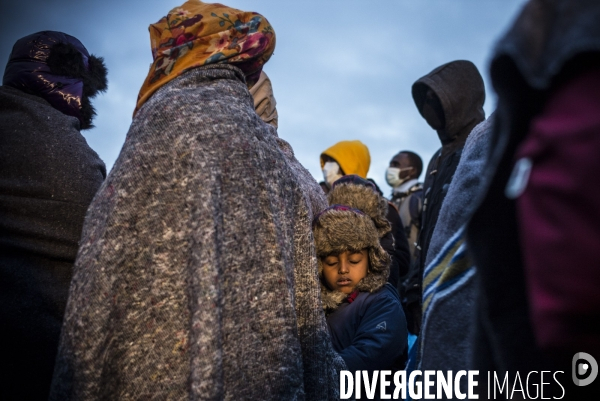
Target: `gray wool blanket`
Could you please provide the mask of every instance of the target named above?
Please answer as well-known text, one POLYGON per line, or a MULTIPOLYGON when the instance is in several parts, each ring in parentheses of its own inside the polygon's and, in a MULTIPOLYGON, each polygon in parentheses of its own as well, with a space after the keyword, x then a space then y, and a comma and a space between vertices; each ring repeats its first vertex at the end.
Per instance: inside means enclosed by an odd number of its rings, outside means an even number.
POLYGON ((333 351, 321 307, 317 263, 311 228, 312 215, 326 206, 326 200, 314 179, 295 159, 288 143, 277 138, 275 129, 259 120, 240 69, 222 64, 193 69, 160 88, 136 114, 117 162, 88 210, 68 301, 50 400, 315 400, 338 399, 338 371, 345 368, 343 360, 333 351))
MULTIPOLYGON (((419 369, 424 370, 456 371, 469 369, 468 363, 471 350, 470 345, 469 331, 474 319, 475 269, 468 255, 464 227, 474 209, 476 199, 483 183, 483 170, 487 157, 493 122, 493 115, 474 128, 468 137, 453 179, 441 209, 428 251, 423 283, 423 323, 420 336, 420 360, 419 369)), ((461 389, 466 391, 466 380, 462 380, 461 389)))

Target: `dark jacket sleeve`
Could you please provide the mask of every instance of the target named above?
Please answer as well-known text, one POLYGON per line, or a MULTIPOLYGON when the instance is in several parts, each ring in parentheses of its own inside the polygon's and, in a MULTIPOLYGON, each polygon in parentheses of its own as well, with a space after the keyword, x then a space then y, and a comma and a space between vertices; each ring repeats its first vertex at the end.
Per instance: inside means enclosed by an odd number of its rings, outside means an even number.
POLYGON ((403 301, 407 305, 415 303, 421 303, 421 294, 422 274, 421 265, 423 264, 425 255, 421 250, 427 230, 427 209, 425 200, 429 194, 434 179, 430 172, 436 169, 439 162, 438 158, 441 152, 440 148, 432 157, 428 165, 425 175, 425 179, 423 187, 422 199, 423 201, 420 220, 421 228, 419 235, 417 248, 415 251, 415 260, 410 268, 410 272, 406 278, 404 286, 406 290, 403 301))
POLYGON ((339 354, 344 360, 349 371, 364 370, 374 371, 389 368, 401 357, 405 350, 407 342, 406 320, 398 299, 384 289, 385 292, 366 305, 355 337, 351 345, 342 350, 339 354))
POLYGON ((388 280, 396 289, 398 286, 399 279, 407 274, 410 262, 410 253, 408 245, 408 242, 401 219, 395 207, 389 202, 387 218, 391 225, 393 239, 394 241, 394 245, 384 245, 384 239, 382 239, 382 247, 389 253, 392 258, 392 264, 390 268, 390 275, 388 280))

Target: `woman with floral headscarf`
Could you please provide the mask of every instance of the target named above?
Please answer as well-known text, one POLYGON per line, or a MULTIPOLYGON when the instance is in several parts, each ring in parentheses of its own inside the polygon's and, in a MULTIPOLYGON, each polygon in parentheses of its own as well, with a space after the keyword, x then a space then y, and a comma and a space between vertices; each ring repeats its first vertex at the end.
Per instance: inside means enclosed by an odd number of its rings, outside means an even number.
POLYGON ((326 203, 315 181, 306 183, 307 174, 298 174, 298 165, 291 162, 292 153, 281 149, 274 128, 259 119, 248 89, 257 80, 275 45, 275 34, 269 22, 259 14, 237 10, 218 4, 206 4, 196 0, 187 2, 150 27, 154 63, 142 87, 131 127, 118 160, 88 210, 71 286, 50 400, 148 399, 248 399, 265 400, 338 399, 338 371, 346 366, 332 348, 320 302, 316 257, 311 230, 311 219, 326 203))

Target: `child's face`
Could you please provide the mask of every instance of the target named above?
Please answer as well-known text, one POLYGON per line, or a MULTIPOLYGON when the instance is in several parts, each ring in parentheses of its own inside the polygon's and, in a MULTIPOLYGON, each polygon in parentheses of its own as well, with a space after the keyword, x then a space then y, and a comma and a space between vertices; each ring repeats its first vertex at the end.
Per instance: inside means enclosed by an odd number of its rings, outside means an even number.
POLYGON ((323 276, 326 283, 330 289, 348 294, 352 293, 355 287, 362 278, 366 277, 369 265, 368 254, 368 250, 364 249, 358 252, 346 251, 338 255, 329 255, 322 260, 323 270, 323 276))

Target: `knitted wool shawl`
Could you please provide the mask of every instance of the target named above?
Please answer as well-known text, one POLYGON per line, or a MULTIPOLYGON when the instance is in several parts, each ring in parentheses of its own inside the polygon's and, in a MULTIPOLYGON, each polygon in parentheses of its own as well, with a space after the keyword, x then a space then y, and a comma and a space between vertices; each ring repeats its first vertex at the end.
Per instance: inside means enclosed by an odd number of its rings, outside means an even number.
POLYGON ((276 131, 258 118, 241 70, 228 64, 195 68, 159 88, 136 114, 117 162, 88 210, 71 286, 50 400, 146 399, 151 400, 315 400, 338 399, 339 370, 346 368, 343 361, 332 349, 320 300, 317 262, 311 228, 312 215, 327 205, 320 189, 307 171, 296 161, 288 144, 276 137, 276 131))

